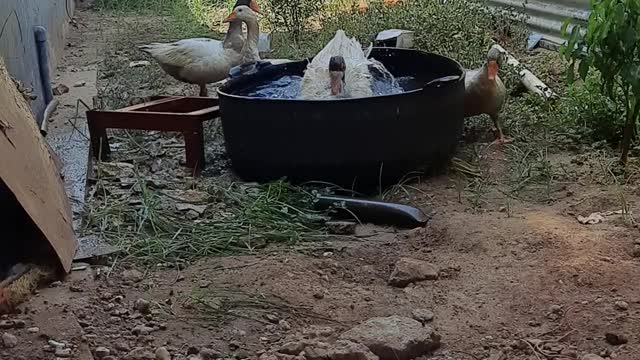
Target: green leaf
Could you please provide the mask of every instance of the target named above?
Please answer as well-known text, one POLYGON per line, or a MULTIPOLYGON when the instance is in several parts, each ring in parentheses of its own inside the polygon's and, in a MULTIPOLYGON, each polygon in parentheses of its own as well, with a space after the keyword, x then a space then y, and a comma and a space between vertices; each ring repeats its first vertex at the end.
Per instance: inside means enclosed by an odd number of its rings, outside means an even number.
POLYGON ((581 78, 581 79, 585 80, 587 76, 590 66, 590 64, 588 60, 587 59, 583 59, 580 63, 578 69, 579 74, 581 78))

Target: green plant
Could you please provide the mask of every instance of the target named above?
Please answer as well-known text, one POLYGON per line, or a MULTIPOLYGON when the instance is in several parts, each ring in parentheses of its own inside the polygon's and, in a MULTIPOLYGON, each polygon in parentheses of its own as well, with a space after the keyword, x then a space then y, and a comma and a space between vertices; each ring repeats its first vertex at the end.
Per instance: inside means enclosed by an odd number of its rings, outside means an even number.
MULTIPOLYGON (((591 0, 592 9, 585 33, 576 25, 571 30, 567 44, 561 48, 561 55, 570 62, 567 73, 569 83, 574 81, 576 70, 582 79, 586 79, 591 68, 595 68, 601 76, 603 93, 614 101, 623 101, 625 120, 621 145, 621 162, 626 165, 631 143, 640 112, 640 39, 637 33, 640 29, 640 0, 591 0)), ((569 21, 563 25, 563 33, 567 33, 569 21)))
POLYGON ((273 28, 284 31, 290 34, 295 43, 299 44, 304 31, 309 25, 310 19, 315 16, 319 15, 325 3, 323 0, 298 0, 294 1, 288 0, 270 0, 266 7, 268 16, 268 20, 273 28))

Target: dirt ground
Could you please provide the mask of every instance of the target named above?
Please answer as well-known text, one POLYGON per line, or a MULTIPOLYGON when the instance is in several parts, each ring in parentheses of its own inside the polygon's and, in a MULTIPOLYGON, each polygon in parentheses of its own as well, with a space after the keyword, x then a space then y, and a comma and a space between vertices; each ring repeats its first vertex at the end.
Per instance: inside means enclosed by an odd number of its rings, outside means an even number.
MULTIPOLYGON (((446 173, 415 184, 410 196, 399 194, 396 199, 414 204, 434 216, 427 228, 404 231, 363 225, 358 228, 358 241, 333 241, 260 251, 250 255, 206 259, 183 269, 137 268, 125 262, 77 269, 64 281, 43 289, 21 308, 21 313, 3 319, 20 320, 25 324, 1 331, 16 335, 19 344, 11 349, 0 347, 0 359, 105 358, 104 347, 114 359, 143 359, 164 345, 176 360, 209 348, 227 358, 257 358, 265 352, 272 353, 288 340, 307 336, 334 339, 343 331, 373 317, 397 315, 410 317, 415 309, 427 309, 435 313, 431 326, 442 336, 442 346, 433 357, 443 359, 512 359, 516 360, 573 359, 589 353, 622 360, 640 359, 640 291, 635 279, 640 278, 640 262, 632 255, 640 234, 631 220, 619 214, 607 215, 602 223, 583 226, 575 217, 621 210, 621 191, 630 209, 635 209, 639 193, 635 183, 616 185, 600 181, 596 163, 566 152, 553 155, 549 161, 563 164, 571 176, 550 188, 547 202, 509 198, 490 183, 482 193, 460 184, 460 177, 446 173), (439 279, 414 283, 403 289, 387 285, 396 261, 403 256, 430 262, 438 269, 439 279), (133 310, 137 299, 149 301, 150 312, 133 310), (604 336, 617 335, 625 344, 612 345, 604 336), (538 342, 548 355, 531 350, 538 342), (56 350, 71 348, 71 355, 56 350), (482 202, 469 200, 476 194, 482 202)), ((59 69, 61 77, 103 54, 104 38, 116 33, 96 14, 81 10, 78 17, 81 28, 72 32, 65 58, 59 69)), ((483 165, 493 177, 500 177, 511 166, 505 149, 482 147, 483 165)))

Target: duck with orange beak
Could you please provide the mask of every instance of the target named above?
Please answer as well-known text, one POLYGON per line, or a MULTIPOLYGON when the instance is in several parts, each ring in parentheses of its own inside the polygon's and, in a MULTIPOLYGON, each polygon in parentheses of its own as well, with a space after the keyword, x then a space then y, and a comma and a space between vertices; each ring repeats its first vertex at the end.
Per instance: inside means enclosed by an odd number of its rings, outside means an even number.
POLYGON ((488 53, 486 62, 481 68, 473 70, 467 70, 465 78, 465 102, 464 109, 465 117, 469 117, 484 114, 489 115, 493 122, 494 126, 494 131, 496 139, 494 143, 502 144, 510 142, 504 135, 499 120, 499 114, 503 107, 506 100, 506 89, 503 82, 498 75, 498 72, 503 60, 502 52, 492 47, 488 53))
MULTIPOLYGON (((229 19, 229 29, 223 41, 207 38, 197 38, 185 39, 170 43, 155 43, 139 46, 140 50, 152 56, 166 73, 178 80, 187 83, 199 85, 200 91, 200 96, 208 96, 207 84, 218 82, 227 78, 230 69, 242 63, 244 50, 246 42, 243 35, 241 19, 229 19)), ((256 0, 238 0, 233 9, 243 8, 254 14, 260 10, 256 0)))

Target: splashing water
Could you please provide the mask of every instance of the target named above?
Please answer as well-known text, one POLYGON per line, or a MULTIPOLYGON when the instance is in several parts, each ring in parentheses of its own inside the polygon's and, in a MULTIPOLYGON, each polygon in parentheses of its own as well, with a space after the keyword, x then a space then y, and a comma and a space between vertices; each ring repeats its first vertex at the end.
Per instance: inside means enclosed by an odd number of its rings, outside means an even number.
MULTIPOLYGON (((286 75, 271 81, 263 82, 256 86, 236 93, 242 96, 261 98, 284 99, 295 99, 299 97, 301 88, 302 76, 286 75)), ((410 76, 400 77, 396 78, 386 69, 382 63, 372 59, 371 64, 369 68, 373 78, 372 87, 374 96, 397 94, 419 88, 419 85, 415 83, 415 79, 410 76)))

